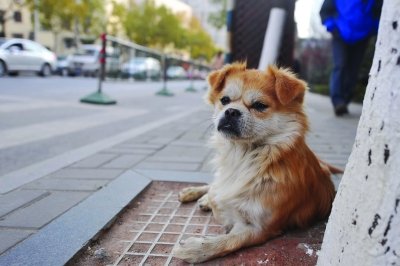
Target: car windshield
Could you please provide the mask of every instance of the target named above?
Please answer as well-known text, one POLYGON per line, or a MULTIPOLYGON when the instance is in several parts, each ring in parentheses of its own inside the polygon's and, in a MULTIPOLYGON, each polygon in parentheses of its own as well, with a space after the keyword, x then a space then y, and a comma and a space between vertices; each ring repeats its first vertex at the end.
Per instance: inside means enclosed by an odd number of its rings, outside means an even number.
POLYGON ((144 64, 146 59, 144 58, 135 58, 131 59, 129 63, 135 65, 140 65, 144 64))

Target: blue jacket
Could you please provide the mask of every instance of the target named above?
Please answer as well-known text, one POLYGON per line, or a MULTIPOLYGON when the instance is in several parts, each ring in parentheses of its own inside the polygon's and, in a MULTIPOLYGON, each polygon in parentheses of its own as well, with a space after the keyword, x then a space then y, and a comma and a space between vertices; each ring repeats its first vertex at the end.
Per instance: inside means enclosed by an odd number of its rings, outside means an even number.
POLYGON ((329 32, 335 33, 336 30, 340 35, 340 37, 347 43, 351 44, 364 39, 372 35, 376 34, 379 24, 379 20, 382 4, 382 0, 325 0, 321 8, 320 15, 323 23, 329 32))

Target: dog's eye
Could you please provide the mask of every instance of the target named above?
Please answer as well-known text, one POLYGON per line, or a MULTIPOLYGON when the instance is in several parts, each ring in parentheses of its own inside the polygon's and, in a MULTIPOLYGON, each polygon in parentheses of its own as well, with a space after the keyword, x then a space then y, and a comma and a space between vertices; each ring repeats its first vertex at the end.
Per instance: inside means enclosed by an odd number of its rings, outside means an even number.
POLYGON ((261 112, 265 110, 268 106, 260 102, 254 102, 251 107, 252 108, 256 110, 261 112))
POLYGON ((220 99, 222 105, 226 105, 230 103, 230 101, 231 101, 229 97, 225 96, 220 99))

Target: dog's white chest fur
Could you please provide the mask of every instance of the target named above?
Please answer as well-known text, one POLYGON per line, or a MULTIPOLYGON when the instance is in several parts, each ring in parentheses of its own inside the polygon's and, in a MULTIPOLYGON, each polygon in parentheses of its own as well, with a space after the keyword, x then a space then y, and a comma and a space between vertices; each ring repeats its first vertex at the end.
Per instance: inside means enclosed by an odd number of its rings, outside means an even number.
POLYGON ((261 227, 267 220, 270 216, 270 211, 264 207, 257 194, 257 188, 261 186, 262 179, 259 176, 260 167, 254 151, 252 152, 240 146, 227 144, 226 141, 223 145, 219 145, 217 140, 218 149, 220 153, 215 157, 215 163, 218 167, 215 176, 215 181, 210 185, 209 196, 214 205, 213 212, 219 221, 229 228, 235 223, 241 221, 245 224, 250 224, 261 227))

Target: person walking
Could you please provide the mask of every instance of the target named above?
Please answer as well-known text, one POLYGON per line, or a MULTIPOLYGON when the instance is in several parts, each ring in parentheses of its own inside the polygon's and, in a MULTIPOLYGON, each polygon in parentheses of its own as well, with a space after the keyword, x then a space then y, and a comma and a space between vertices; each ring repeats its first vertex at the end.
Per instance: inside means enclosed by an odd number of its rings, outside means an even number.
POLYGON ((383 0, 325 0, 320 10, 320 14, 322 22, 326 28, 332 35, 333 65, 330 81, 330 95, 335 114, 341 116, 348 113, 348 107, 353 95, 353 90, 357 82, 359 69, 371 36, 377 33, 383 0))
POLYGON ((216 55, 214 57, 211 64, 212 70, 217 70, 223 67, 224 63, 223 53, 222 51, 218 51, 216 55))

